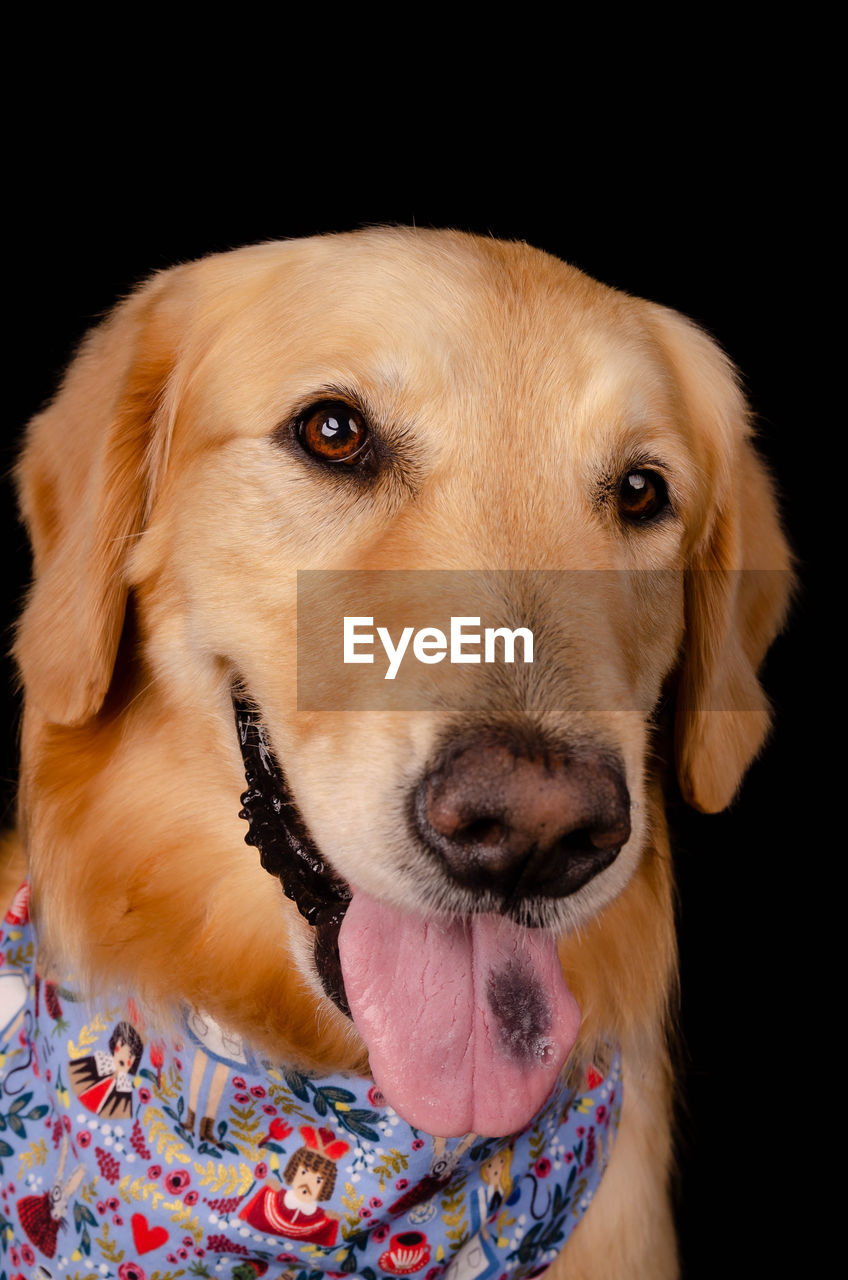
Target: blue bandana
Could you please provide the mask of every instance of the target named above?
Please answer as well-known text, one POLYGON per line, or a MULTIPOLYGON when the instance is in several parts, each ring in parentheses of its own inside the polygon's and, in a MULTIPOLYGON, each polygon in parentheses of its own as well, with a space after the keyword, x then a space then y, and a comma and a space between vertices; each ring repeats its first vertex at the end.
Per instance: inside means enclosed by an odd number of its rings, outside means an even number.
POLYGON ((0 929, 0 1280, 22 1277, 119 1280, 170 1280, 179 1276, 323 1280, 323 1276, 377 1278, 417 1275, 422 1280, 496 1280, 537 1275, 556 1257, 592 1198, 611 1151, 621 1107, 620 1060, 597 1063, 578 1081, 562 1082, 532 1122, 514 1138, 435 1139, 408 1126, 388 1105, 370 1080, 350 1075, 312 1076, 257 1060, 237 1036, 227 1035, 209 1017, 190 1015, 180 1040, 158 1038, 132 1007, 90 1008, 67 987, 41 982, 35 971, 35 943, 24 885, 0 929))

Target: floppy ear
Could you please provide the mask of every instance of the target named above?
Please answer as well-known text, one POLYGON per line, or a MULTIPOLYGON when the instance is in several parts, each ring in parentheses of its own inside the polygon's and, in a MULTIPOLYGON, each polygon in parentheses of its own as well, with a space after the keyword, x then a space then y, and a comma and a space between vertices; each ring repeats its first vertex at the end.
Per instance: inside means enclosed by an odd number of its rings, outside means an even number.
POLYGON ((34 580, 19 627, 14 651, 28 696, 51 722, 80 724, 98 712, 108 691, 123 624, 127 596, 126 563, 136 535, 141 531, 151 495, 152 479, 166 445, 169 411, 168 382, 175 360, 177 324, 164 296, 177 270, 155 277, 121 305, 85 340, 52 404, 30 422, 17 476, 20 507, 33 544, 34 580))
POLYGON ((675 747, 679 782, 685 799, 702 812, 719 812, 732 801, 747 768, 765 741, 770 721, 769 704, 757 675, 767 650, 785 620, 792 587, 791 555, 780 525, 774 490, 769 476, 752 443, 747 408, 730 364, 705 333, 676 313, 662 313, 662 341, 673 368, 703 472, 712 484, 712 495, 687 565, 684 652, 678 692, 675 747))

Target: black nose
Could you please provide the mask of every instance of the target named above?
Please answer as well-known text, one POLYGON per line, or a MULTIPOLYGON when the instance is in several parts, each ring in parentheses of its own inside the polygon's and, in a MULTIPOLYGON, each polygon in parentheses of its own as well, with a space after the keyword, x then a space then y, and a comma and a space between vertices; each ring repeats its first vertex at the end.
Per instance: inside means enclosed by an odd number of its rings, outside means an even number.
POLYGON ((630 834, 630 803, 622 769, 599 750, 582 748, 572 754, 530 749, 483 737, 460 746, 418 783, 414 800, 415 825, 422 840, 442 861, 454 881, 468 888, 493 890, 511 899, 530 896, 561 897, 574 893, 613 861, 630 834))

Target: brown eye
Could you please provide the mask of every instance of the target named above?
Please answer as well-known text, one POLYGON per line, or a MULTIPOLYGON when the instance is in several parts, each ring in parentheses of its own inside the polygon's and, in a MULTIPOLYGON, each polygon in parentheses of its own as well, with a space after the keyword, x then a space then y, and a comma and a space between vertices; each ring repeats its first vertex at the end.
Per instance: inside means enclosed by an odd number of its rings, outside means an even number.
POLYGON ((297 425, 297 433, 300 443, 307 452, 324 462, 349 465, 362 458, 368 451, 370 444, 370 433, 363 415, 356 409, 342 401, 324 401, 309 408, 300 418, 297 425))
POLYGON ((621 517, 627 521, 636 524, 649 522, 669 506, 668 492, 664 479, 655 471, 643 469, 629 471, 620 482, 618 493, 618 506, 621 517))

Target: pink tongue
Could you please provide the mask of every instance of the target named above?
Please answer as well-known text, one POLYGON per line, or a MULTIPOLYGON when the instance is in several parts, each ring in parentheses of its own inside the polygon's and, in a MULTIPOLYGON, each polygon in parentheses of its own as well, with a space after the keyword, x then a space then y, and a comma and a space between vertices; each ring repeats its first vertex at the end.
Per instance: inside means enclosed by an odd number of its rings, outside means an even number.
POLYGON ((544 1103, 576 1038, 580 1020, 579 1007, 564 982, 554 940, 542 931, 522 928, 502 916, 477 915, 452 923, 421 919, 356 890, 339 934, 339 950, 347 997, 356 1026, 369 1050, 371 1070, 388 1103, 412 1126, 432 1135, 448 1137, 473 1132, 495 1138, 522 1130, 544 1103))

